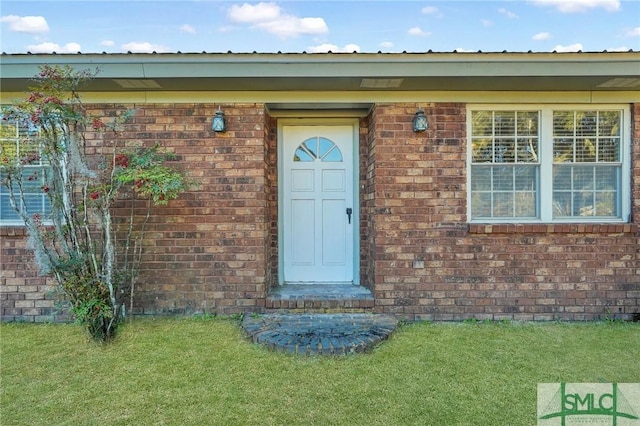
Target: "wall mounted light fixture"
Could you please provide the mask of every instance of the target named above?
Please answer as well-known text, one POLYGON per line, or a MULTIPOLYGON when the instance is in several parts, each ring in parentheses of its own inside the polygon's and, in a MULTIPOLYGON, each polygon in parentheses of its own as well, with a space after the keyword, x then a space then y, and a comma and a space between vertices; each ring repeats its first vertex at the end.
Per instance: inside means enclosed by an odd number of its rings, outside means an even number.
POLYGON ((415 132, 422 132, 427 130, 428 128, 428 122, 427 117, 426 117, 422 108, 419 108, 417 112, 416 112, 412 122, 413 130, 415 132))
POLYGON ((219 108, 216 113, 212 120, 212 130, 215 132, 224 132, 226 129, 226 121, 224 117, 224 113, 222 112, 220 108, 219 108))

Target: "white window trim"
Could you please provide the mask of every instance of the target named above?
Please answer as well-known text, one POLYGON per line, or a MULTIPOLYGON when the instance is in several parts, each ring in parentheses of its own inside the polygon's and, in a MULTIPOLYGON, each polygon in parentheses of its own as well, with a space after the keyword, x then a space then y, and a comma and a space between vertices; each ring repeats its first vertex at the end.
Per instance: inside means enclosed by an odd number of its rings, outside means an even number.
MULTIPOLYGON (((15 219, 4 219, 0 216, 0 227, 25 227, 25 222, 21 218, 15 219)), ((37 165, 29 166, 23 166, 27 169, 31 169, 41 171, 45 170, 48 166, 39 160, 37 165)), ((0 192, 4 195, 8 195, 9 190, 8 189, 3 182, 0 182, 0 192)), ((45 225, 53 224, 51 220, 43 217, 42 223, 45 225)), ((31 212, 33 214, 45 215, 45 209, 41 209, 43 210, 31 212)), ((37 195, 41 195, 41 199, 42 203, 45 203, 46 194, 42 193, 37 195)), ((13 210, 13 205, 9 207, 13 210)), ((19 136, 16 136, 16 139, 19 139, 19 136)), ((10 200, 6 202, 10 204, 10 200)))
POLYGON ((502 223, 506 224, 535 223, 626 223, 630 222, 631 206, 631 187, 630 183, 631 173, 631 116, 630 105, 626 104, 467 104, 467 163, 467 217, 469 223, 502 223), (621 213, 620 218, 584 217, 578 217, 554 219, 552 215, 552 203, 553 191, 543 187, 543 182, 552 182, 552 174, 553 160, 549 161, 546 156, 552 153, 553 129, 552 114, 554 110, 588 110, 609 111, 613 110, 622 112, 621 140, 621 162, 620 203, 621 213), (535 219, 515 218, 492 218, 472 219, 471 192, 472 138, 472 112, 483 110, 516 111, 540 111, 539 129, 540 161, 540 187, 537 207, 541 217, 535 219))

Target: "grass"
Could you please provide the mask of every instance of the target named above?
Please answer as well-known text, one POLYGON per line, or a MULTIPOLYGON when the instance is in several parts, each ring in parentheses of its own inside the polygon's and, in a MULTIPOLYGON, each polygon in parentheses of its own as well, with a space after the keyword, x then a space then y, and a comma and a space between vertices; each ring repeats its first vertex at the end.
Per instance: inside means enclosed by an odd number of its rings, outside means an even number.
POLYGON ((362 425, 491 424, 530 425, 536 422, 536 385, 541 382, 640 382, 640 324, 625 323, 537 324, 499 323, 411 324, 400 329, 392 338, 369 354, 333 358, 301 357, 273 353, 247 342, 234 321, 215 319, 160 319, 135 321, 126 325, 112 345, 90 343, 77 325, 0 324, 0 424, 5 425, 60 424, 159 425, 281 425, 362 425))

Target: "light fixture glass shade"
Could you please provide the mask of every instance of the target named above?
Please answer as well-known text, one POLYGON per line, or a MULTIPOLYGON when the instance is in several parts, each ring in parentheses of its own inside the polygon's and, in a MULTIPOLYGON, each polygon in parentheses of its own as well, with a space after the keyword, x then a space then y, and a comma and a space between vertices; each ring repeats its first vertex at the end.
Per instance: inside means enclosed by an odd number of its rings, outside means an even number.
POLYGON ((219 108, 212 120, 212 130, 215 132, 224 132, 226 129, 226 121, 224 117, 224 114, 219 108))
POLYGON ((413 124, 413 129, 415 132, 419 132, 426 131, 428 128, 428 122, 423 110, 419 109, 415 114, 412 124, 413 124))

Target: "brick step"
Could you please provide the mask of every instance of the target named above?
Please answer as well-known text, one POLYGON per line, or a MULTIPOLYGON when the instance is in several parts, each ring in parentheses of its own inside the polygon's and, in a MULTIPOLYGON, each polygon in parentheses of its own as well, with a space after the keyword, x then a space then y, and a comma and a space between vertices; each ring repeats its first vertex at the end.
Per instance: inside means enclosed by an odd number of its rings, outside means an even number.
POLYGON ((268 311, 283 310, 294 313, 334 313, 343 312, 347 313, 368 312, 372 311, 374 307, 374 298, 370 290, 365 287, 348 284, 286 284, 275 289, 267 296, 265 306, 268 311))

